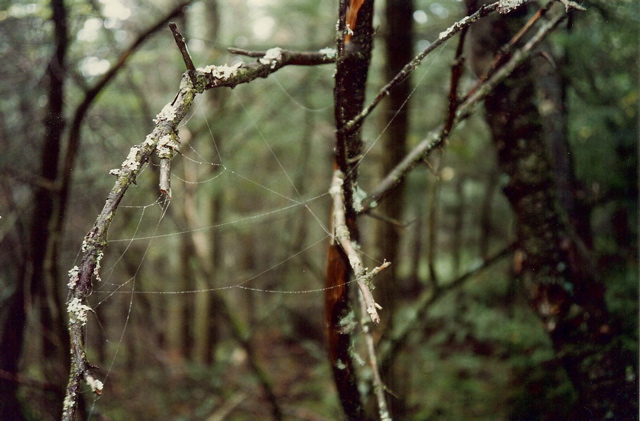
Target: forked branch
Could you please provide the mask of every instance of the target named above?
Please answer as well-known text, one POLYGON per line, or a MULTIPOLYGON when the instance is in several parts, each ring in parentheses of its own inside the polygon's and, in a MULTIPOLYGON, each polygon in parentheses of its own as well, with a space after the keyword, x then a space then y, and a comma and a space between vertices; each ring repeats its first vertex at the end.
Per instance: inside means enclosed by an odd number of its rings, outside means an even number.
POLYGON ((371 103, 364 108, 360 114, 346 124, 342 130, 345 132, 351 132, 359 129, 364 120, 389 93, 396 86, 408 77, 421 63, 425 57, 452 37, 483 17, 488 15, 497 9, 499 1, 491 4, 483 6, 477 11, 471 15, 467 16, 454 24, 440 34, 438 38, 407 64, 403 68, 396 76, 381 89, 371 103))
MULTIPOLYGON (((71 343, 71 367, 63 409, 62 420, 76 420, 81 383, 84 379, 95 394, 102 393, 102 384, 95 376, 93 369, 86 356, 84 330, 90 308, 87 304, 87 299, 92 290, 92 278, 99 280, 100 265, 107 242, 108 231, 120 203, 126 192, 154 153, 158 153, 161 158, 173 156, 175 149, 179 147, 177 129, 189 110, 196 95, 208 89, 225 86, 230 87, 249 82, 261 77, 265 77, 285 66, 296 64, 306 53, 297 53, 275 48, 267 51, 263 57, 252 63, 238 63, 232 66, 225 65, 219 66, 211 65, 184 74, 177 94, 172 102, 166 105, 154 120, 155 127, 142 143, 132 147, 119 169, 109 171, 117 178, 104 206, 83 242, 81 263, 69 272, 69 295, 67 301, 67 311, 69 315, 69 327, 71 343)), ((331 52, 327 51, 325 58, 317 62, 331 62, 331 52)))
MULTIPOLYGON (((485 81, 478 86, 471 95, 464 100, 457 109, 455 117, 451 125, 451 129, 471 115, 477 106, 497 85, 503 81, 522 63, 532 54, 541 41, 561 23, 568 15, 560 14, 540 27, 536 34, 521 48, 514 51, 509 60, 485 81)), ((415 166, 426 158, 435 150, 443 146, 449 135, 442 126, 430 132, 414 149, 413 148, 405 157, 373 190, 363 201, 361 213, 366 212, 377 206, 379 201, 400 183, 415 166)))
POLYGON ((334 236, 347 256, 355 277, 356 282, 362 295, 365 305, 367 314, 369 314, 372 322, 377 324, 380 320, 377 310, 382 308, 375 301, 371 292, 372 288, 371 280, 381 271, 391 264, 386 262, 370 271, 364 268, 356 246, 351 240, 349 230, 346 223, 343 186, 344 184, 344 176, 341 171, 336 169, 333 176, 330 192, 333 200, 334 236))

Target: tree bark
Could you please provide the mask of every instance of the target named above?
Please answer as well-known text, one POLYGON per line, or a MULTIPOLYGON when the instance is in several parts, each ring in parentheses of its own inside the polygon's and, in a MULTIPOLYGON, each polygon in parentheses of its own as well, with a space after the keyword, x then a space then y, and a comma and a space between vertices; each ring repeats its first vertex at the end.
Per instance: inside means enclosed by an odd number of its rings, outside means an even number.
MULTIPOLYGON (((573 154, 568 139, 568 130, 566 100, 566 91, 567 81, 563 75, 567 57, 566 53, 559 58, 553 57, 553 51, 547 43, 542 45, 542 58, 532 61, 537 91, 538 107, 543 125, 544 137, 551 155, 558 192, 558 200, 575 231, 588 248, 592 248, 592 237, 590 221, 591 210, 584 200, 578 200, 583 194, 575 174, 573 154)), ((569 18, 571 23, 571 14, 569 18)))
MULTIPOLYGON (((3 321, 3 329, 0 338, 0 370, 10 374, 17 374, 19 370, 19 363, 21 355, 24 332, 24 326, 26 318, 25 311, 25 302, 24 287, 20 284, 11 297, 7 300, 6 317, 3 321)), ((17 397, 19 382, 7 379, 4 376, 0 378, 0 419, 15 420, 19 421, 25 419, 22 413, 21 407, 17 397)))
MULTIPOLYGON (((42 354, 43 370, 48 382, 60 385, 68 372, 68 336, 63 324, 61 298, 58 294, 57 269, 51 246, 60 232, 52 228, 56 215, 54 201, 58 193, 55 189, 62 138, 65 126, 64 109, 64 87, 66 75, 65 63, 68 43, 66 9, 63 0, 53 0, 51 6, 54 35, 53 51, 46 70, 47 91, 47 105, 44 123, 45 130, 42 149, 40 177, 54 188, 43 186, 38 187, 35 194, 30 233, 30 247, 26 259, 27 263, 24 267, 22 281, 10 299, 10 310, 7 314, 0 339, 0 368, 17 376, 23 347, 26 322, 27 295, 35 298, 43 331, 42 354)), ((18 383, 1 379, 0 384, 0 419, 23 419, 16 394, 18 383)), ((63 395, 53 395, 52 401, 47 405, 51 414, 60 414, 63 395)))
MULTIPOLYGON (((345 175, 343 186, 346 224, 352 241, 358 241, 357 212, 354 206, 354 192, 357 186, 357 169, 363 147, 360 130, 344 130, 346 124, 361 112, 364 104, 366 83, 371 55, 373 32, 372 21, 374 0, 367 0, 357 8, 357 1, 351 1, 350 11, 352 36, 347 36, 345 42, 341 41, 346 34, 346 0, 341 0, 340 5, 340 20, 334 96, 336 126, 337 130, 335 168, 345 175)), ((357 384, 355 364, 351 347, 351 335, 357 319, 350 303, 349 279, 353 276, 348 257, 336 242, 331 242, 327 260, 325 306, 325 315, 330 361, 339 398, 346 416, 351 420, 359 420, 364 418, 364 410, 357 384)))
MULTIPOLYGON (((385 71, 386 80, 392 80, 413 57, 413 0, 390 0, 386 2, 385 15, 387 25, 384 35, 386 60, 385 71)), ((405 157, 409 125, 408 104, 405 103, 410 96, 411 88, 410 75, 391 92, 384 112, 383 125, 385 129, 384 148, 381 159, 382 163, 382 174, 387 174, 405 157)), ((384 222, 380 226, 378 232, 378 243, 380 247, 380 260, 387 260, 393 262, 397 260, 400 235, 400 226, 384 222)), ((392 265, 387 270, 380 274, 379 282, 382 299, 382 304, 388 314, 393 313, 398 287, 395 283, 397 265, 392 265)), ((392 220, 398 221, 402 220, 404 194, 402 185, 392 191, 378 208, 381 213, 392 220)))
MULTIPOLYGON (((515 270, 528 292, 531 306, 541 319, 555 350, 578 394, 578 403, 572 419, 637 419, 637 379, 633 356, 623 349, 604 299, 604 287, 596 278, 589 264, 589 258, 569 223, 563 208, 559 202, 558 186, 553 164, 545 139, 541 116, 535 104, 535 75, 529 62, 525 62, 485 100, 488 124, 492 133, 500 167, 509 177, 504 192, 512 207, 517 220, 518 250, 515 270)), ((508 42, 526 18, 526 8, 522 8, 508 16, 491 18, 471 28, 471 48, 475 73, 482 73, 487 67, 482 63, 491 63, 502 45, 508 42)), ((471 12, 476 9, 476 1, 465 0, 471 12)))

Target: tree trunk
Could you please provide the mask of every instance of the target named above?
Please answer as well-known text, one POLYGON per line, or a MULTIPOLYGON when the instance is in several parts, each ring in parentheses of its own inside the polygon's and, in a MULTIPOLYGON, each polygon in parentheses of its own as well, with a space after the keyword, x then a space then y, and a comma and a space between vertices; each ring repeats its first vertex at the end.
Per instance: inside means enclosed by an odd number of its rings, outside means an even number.
POLYGON ((563 76, 563 68, 568 56, 566 53, 559 59, 552 57, 552 50, 547 43, 543 43, 543 56, 548 59, 537 59, 532 62, 538 96, 538 107, 543 125, 544 137, 551 155, 558 192, 558 200, 575 231, 587 247, 592 248, 592 237, 590 221, 591 210, 584 201, 577 199, 585 194, 580 192, 581 188, 575 176, 573 155, 568 140, 568 135, 566 101, 566 90, 567 82, 563 76))
MULTIPOLYGON (((387 25, 384 34, 386 62, 384 72, 386 80, 392 80, 413 57, 413 14, 414 8, 412 0, 387 0, 384 13, 387 25)), ((409 77, 391 92, 385 106, 382 124, 385 129, 384 146, 381 159, 381 174, 386 175, 405 157, 409 130, 409 118, 407 101, 411 92, 411 82, 409 77)), ((397 276, 400 239, 402 226, 384 221, 379 224, 377 235, 377 243, 379 247, 379 261, 386 260, 395 263, 380 274, 376 282, 379 286, 378 294, 387 321, 385 329, 392 329, 393 314, 400 293, 397 276)), ((404 201, 404 190, 402 185, 392 191, 379 206, 378 211, 389 220, 401 221, 403 217, 404 201)), ((408 387, 402 380, 402 375, 394 376, 393 372, 398 370, 391 365, 382 374, 391 390, 409 392, 408 387)), ((390 397, 390 411, 397 417, 402 417, 406 406, 402 396, 390 397)))
MULTIPOLYGON (((357 213, 354 207, 354 193, 357 183, 357 165, 361 159, 362 141, 359 128, 348 131, 343 130, 346 124, 360 113, 364 105, 366 83, 371 55, 373 32, 372 22, 374 1, 370 0, 358 5, 358 1, 352 0, 348 18, 354 36, 347 35, 344 45, 339 42, 334 91, 334 103, 337 133, 335 165, 345 176, 343 189, 344 195, 346 223, 352 240, 357 242, 359 238, 356 219, 357 213)), ((335 382, 343 409, 348 419, 355 420, 363 419, 364 411, 357 383, 351 340, 352 331, 356 320, 350 301, 349 281, 353 273, 348 258, 338 244, 332 243, 329 248, 326 276, 325 311, 330 362, 332 366, 335 382)), ((346 1, 342 0, 340 4, 341 26, 346 15, 346 1)))
MULTIPOLYGON (((637 419, 637 379, 634 366, 634 357, 623 350, 604 300, 604 286, 596 280, 584 248, 575 235, 559 202, 558 184, 544 134, 541 117, 535 101, 535 76, 529 61, 519 68, 486 99, 487 120, 492 133, 500 167, 509 177, 504 192, 512 207, 516 217, 519 248, 516 252, 517 259, 516 271, 528 291, 531 306, 541 319, 555 350, 579 396, 573 419, 637 419)), ((474 69, 478 74, 487 68, 482 63, 491 63, 499 48, 511 39, 526 18, 526 9, 522 8, 508 16, 495 16, 471 28, 471 47, 474 69)), ((475 0, 466 0, 468 6, 472 11, 476 8, 475 0)))
MULTIPOLYGON (((390 0, 386 2, 385 15, 387 25, 384 35, 386 60, 385 71, 386 80, 391 80, 413 57, 413 2, 409 0, 390 0)), ((381 159, 382 163, 381 173, 386 175, 405 157, 409 125, 408 106, 405 102, 410 95, 411 88, 410 77, 405 80, 391 92, 384 111, 383 125, 385 129, 384 148, 381 159)), ((397 261, 400 233, 401 227, 384 221, 379 227, 377 239, 380 250, 379 260, 397 261)), ((381 303, 388 315, 392 314, 397 295, 396 275, 397 265, 393 264, 379 275, 378 282, 380 286, 381 303)), ((401 185, 390 193, 377 209, 391 220, 400 221, 403 215, 404 193, 401 185)))
MULTIPOLYGON (((7 301, 6 313, 6 317, 3 321, 3 329, 0 338, 0 370, 9 377, 18 373, 24 333, 25 316, 25 300, 24 289, 20 284, 17 289, 7 301)), ((19 383, 2 375, 0 378, 0 419, 7 420, 24 420, 18 399, 17 394, 19 383)))
MULTIPOLYGON (((40 320, 44 332, 42 346, 42 368, 49 383, 56 384, 63 384, 68 372, 68 335, 63 323, 61 299, 58 289, 57 265, 51 250, 60 233, 51 229, 57 216, 54 207, 54 202, 58 193, 55 189, 55 182, 57 178, 62 135, 65 127, 64 110, 64 84, 66 76, 65 61, 67 50, 67 19, 65 6, 63 0, 53 0, 51 4, 54 38, 53 52, 46 71, 48 89, 46 114, 44 122, 45 130, 41 161, 41 178, 54 188, 40 186, 36 191, 34 202, 26 270, 21 271, 23 284, 17 285, 16 291, 10 299, 11 311, 8 313, 2 333, 1 359, 0 368, 14 375, 18 374, 19 362, 22 353, 27 316, 26 311, 26 293, 35 298, 40 320)), ((17 384, 0 379, 0 419, 22 419, 16 398, 17 384)), ((52 395, 51 402, 46 405, 52 416, 58 416, 62 409, 63 395, 52 395)))

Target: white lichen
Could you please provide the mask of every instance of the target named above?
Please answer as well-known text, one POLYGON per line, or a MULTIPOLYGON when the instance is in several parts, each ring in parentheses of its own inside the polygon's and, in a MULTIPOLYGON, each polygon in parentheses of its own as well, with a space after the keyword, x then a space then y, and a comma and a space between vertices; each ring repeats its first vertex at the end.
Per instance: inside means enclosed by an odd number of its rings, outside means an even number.
POLYGON ((79 270, 78 266, 74 266, 71 270, 68 271, 69 281, 67 284, 68 288, 72 289, 76 286, 79 279, 79 270))
POLYGON ((498 5, 497 10, 500 14, 507 14, 514 10, 520 6, 528 1, 529 0, 500 0, 498 5))
POLYGON ((97 281, 101 282, 102 280, 100 276, 101 262, 104 256, 104 254, 101 250, 97 255, 96 260, 96 264, 93 273, 97 281))
POLYGON ((112 169, 110 170, 109 171, 109 175, 116 176, 117 178, 120 174, 120 169, 112 169))
POLYGON ((176 139, 177 139, 177 135, 171 136, 173 135, 164 135, 159 139, 157 149, 157 153, 160 158, 172 158, 175 150, 179 149, 179 144, 176 139))
POLYGON ((337 52, 335 49, 331 48, 324 48, 318 51, 320 52, 320 53, 325 55, 327 58, 332 59, 336 57, 337 53, 337 52))
POLYGON ((133 146, 130 150, 128 156, 122 164, 122 169, 127 170, 134 171, 138 169, 140 164, 137 159, 137 155, 140 150, 138 146, 133 146))
POLYGON ((271 69, 275 68, 278 61, 282 59, 282 49, 278 47, 272 48, 266 51, 264 56, 258 60, 261 64, 270 65, 271 69))
POLYGON ((335 234, 336 238, 340 239, 343 238, 348 238, 349 236, 349 232, 348 228, 344 225, 339 225, 335 227, 335 234))
POLYGON ((98 395, 101 395, 103 390, 103 382, 102 382, 91 375, 87 375, 86 374, 85 379, 88 385, 91 387, 92 391, 98 395))
POLYGON ((338 171, 334 177, 334 180, 329 190, 329 194, 332 196, 338 195, 342 194, 342 187, 344 183, 342 172, 338 171))
POLYGON ((87 321, 87 314, 91 309, 91 308, 83 304, 79 298, 75 297, 67 304, 67 312, 70 318, 70 323, 80 323, 83 327, 87 321))
POLYGON ((439 34, 439 38, 440 40, 445 39, 451 36, 454 31, 458 30, 463 27, 469 22, 471 18, 470 16, 466 16, 458 22, 439 34))
POLYGON ((354 350, 352 353, 353 358, 355 362, 359 364, 361 366, 366 366, 366 363, 364 359, 359 354, 359 353, 354 350))
POLYGON ((356 185, 356 186, 353 193, 353 202, 354 210, 358 212, 363 211, 364 207, 362 203, 365 200, 367 196, 366 192, 356 185))
POLYGON ((63 404, 63 418, 66 418, 66 416, 75 404, 76 400, 76 392, 72 392, 68 394, 65 397, 63 404))
POLYGON ((161 111, 152 122, 156 123, 156 124, 162 121, 169 121, 174 119, 176 115, 176 111, 174 107, 171 103, 165 105, 161 111))
POLYGON ((236 74, 243 64, 242 62, 238 62, 230 67, 226 64, 221 66, 209 65, 203 68, 196 69, 199 72, 211 74, 213 78, 225 80, 236 74))
POLYGON ((154 137, 152 134, 148 134, 145 138, 144 145, 147 146, 152 146, 154 143, 154 137))

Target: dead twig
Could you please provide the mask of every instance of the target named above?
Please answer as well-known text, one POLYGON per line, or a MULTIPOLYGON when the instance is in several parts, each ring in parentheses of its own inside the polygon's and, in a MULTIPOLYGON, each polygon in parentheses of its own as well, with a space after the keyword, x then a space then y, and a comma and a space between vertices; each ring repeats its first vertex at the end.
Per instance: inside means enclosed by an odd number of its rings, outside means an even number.
POLYGON ((344 207, 344 195, 343 190, 344 176, 340 170, 335 170, 330 191, 333 200, 334 236, 347 256, 355 277, 356 282, 362 295, 366 308, 366 312, 370 317, 372 322, 377 324, 380 320, 377 310, 382 308, 375 301, 371 292, 371 280, 382 270, 389 266, 391 262, 386 262, 370 271, 365 268, 359 255, 357 248, 351 240, 348 227, 347 228, 344 207))
POLYGON ((360 114, 345 124, 341 131, 348 133, 356 131, 360 128, 364 120, 389 93, 392 89, 406 79, 421 63, 425 57, 449 39, 481 18, 495 11, 498 6, 498 2, 482 6, 479 10, 455 23, 446 30, 441 33, 438 38, 407 64, 403 68, 396 76, 381 89, 369 105, 364 108, 360 114))
MULTIPOLYGON (((497 85, 503 81, 522 63, 529 57, 542 40, 562 22, 567 17, 566 13, 555 17, 550 21, 541 26, 536 34, 521 48, 513 52, 508 61, 502 66, 488 79, 479 85, 472 95, 468 96, 457 109, 452 127, 469 117, 475 108, 497 85)), ((441 126, 428 134, 414 149, 410 151, 400 163, 392 170, 383 179, 362 202, 360 213, 367 212, 378 205, 379 201, 404 180, 407 174, 419 163, 434 151, 443 146, 448 137, 441 126)))

